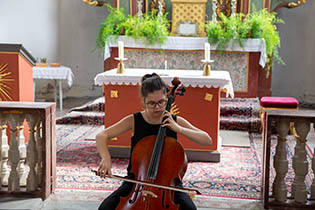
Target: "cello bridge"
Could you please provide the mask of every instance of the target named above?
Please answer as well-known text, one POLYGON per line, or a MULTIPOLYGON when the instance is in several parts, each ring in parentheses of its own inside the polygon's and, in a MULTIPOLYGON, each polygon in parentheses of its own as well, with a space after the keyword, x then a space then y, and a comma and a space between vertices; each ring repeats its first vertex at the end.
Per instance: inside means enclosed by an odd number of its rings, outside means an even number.
POLYGON ((145 197, 143 197, 144 201, 146 196, 147 197, 149 195, 153 197, 153 198, 157 198, 158 196, 152 192, 151 191, 143 190, 141 191, 143 196, 145 197))

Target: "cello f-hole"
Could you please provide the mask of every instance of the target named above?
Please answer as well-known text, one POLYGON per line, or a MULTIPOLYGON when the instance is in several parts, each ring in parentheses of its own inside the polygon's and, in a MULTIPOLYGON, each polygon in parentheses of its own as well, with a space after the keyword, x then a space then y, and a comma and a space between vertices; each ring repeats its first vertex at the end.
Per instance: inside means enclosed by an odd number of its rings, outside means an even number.
POLYGON ((163 208, 164 209, 168 209, 170 207, 169 204, 166 204, 165 199, 165 190, 161 188, 158 189, 161 190, 162 190, 162 195, 161 204, 163 208))
POLYGON ((128 200, 129 204, 133 204, 137 199, 140 189, 140 188, 143 186, 138 184, 134 187, 136 188, 134 192, 132 197, 130 197, 132 198, 128 200))

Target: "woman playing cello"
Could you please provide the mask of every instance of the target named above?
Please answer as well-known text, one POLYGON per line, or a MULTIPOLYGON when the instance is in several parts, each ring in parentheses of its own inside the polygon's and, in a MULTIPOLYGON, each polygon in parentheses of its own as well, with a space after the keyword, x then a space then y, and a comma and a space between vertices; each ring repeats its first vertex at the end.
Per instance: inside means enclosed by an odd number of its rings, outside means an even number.
MULTIPOLYGON (((99 133, 96 137, 97 150, 102 158, 98 169, 98 175, 105 178, 105 175, 111 175, 111 157, 108 148, 108 143, 110 139, 118 136, 128 131, 132 131, 131 144, 131 157, 135 145, 142 139, 148 136, 157 135, 160 127, 166 127, 166 135, 171 137, 177 139, 177 134, 181 134, 199 145, 211 145, 212 141, 209 135, 205 132, 195 127, 182 117, 170 114, 165 108, 167 103, 167 89, 165 84, 161 78, 157 74, 153 73, 154 74, 147 74, 143 76, 141 86, 141 94, 144 111, 139 112, 126 116, 118 122, 99 133)), ((104 200, 100 205, 99 210, 115 210, 120 201, 120 197, 128 196, 132 189, 134 184, 129 182, 124 182, 121 186, 104 200)), ((181 210, 193 210, 197 209, 187 193, 175 191, 174 196, 174 203, 179 205, 181 210)), ((134 178, 134 174, 131 173, 131 163, 130 161, 127 170, 129 178, 134 178)))

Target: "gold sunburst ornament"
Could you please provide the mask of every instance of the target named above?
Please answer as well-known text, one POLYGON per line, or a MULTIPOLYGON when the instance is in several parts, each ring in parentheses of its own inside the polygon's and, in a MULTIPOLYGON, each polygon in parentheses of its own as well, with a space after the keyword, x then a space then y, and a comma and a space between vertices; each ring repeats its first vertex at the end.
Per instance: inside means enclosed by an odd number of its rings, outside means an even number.
POLYGON ((8 72, 8 64, 0 64, 0 101, 3 101, 12 100, 12 98, 11 87, 8 85, 9 83, 15 81, 11 77, 12 72, 8 72))

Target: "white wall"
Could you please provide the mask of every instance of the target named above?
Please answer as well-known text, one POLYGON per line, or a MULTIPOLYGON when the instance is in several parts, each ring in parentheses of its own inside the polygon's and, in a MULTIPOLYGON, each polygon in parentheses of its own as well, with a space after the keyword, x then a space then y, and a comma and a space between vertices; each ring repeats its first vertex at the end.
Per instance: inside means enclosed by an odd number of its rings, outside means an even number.
POLYGON ((35 0, 0 0, 0 43, 16 43, 23 44, 26 49, 33 52, 31 53, 35 58, 44 56, 51 60, 55 60, 57 56, 58 36, 57 38, 58 30, 58 1, 54 0, 45 0, 45 3, 39 3, 43 1, 35 0))
POLYGON ((102 95, 102 91, 101 87, 94 87, 94 78, 96 74, 103 72, 103 57, 99 50, 94 51, 96 44, 96 40, 98 32, 99 23, 106 17, 108 13, 106 7, 93 7, 85 4, 79 0, 60 0, 59 9, 59 28, 58 39, 59 37, 58 46, 58 61, 71 67, 75 77, 75 82, 68 95, 76 97, 102 95))
MULTIPOLYGON (((102 91, 101 87, 94 87, 93 79, 96 74, 103 71, 103 58, 98 51, 92 52, 95 46, 95 41, 97 36, 99 23, 108 13, 104 7, 94 7, 86 5, 80 0, 0 0, 0 43, 22 43, 26 49, 32 51, 33 57, 47 57, 49 62, 59 62, 67 66, 71 67, 75 75, 74 83, 71 89, 64 85, 65 97, 102 96, 102 91)), ((315 88, 314 84, 315 72, 315 42, 313 37, 315 36, 315 25, 313 21, 315 20, 315 1, 309 0, 306 4, 294 9, 281 8, 278 12, 279 16, 287 23, 278 25, 281 39, 281 47, 278 54, 285 60, 286 66, 275 64, 272 75, 272 87, 273 95, 278 96, 293 96, 298 98, 301 102, 315 103, 315 88)), ((52 90, 52 86, 47 84, 47 82, 41 81, 37 87, 37 98, 53 98, 52 90)))
MULTIPOLYGON (((94 51, 99 24, 102 19, 106 17, 108 13, 105 7, 93 7, 85 4, 80 0, 0 0, 0 43, 22 43, 27 50, 32 51, 32 55, 36 58, 43 57, 47 57, 47 62, 57 62, 62 64, 71 68, 75 76, 73 85, 70 89, 64 82, 64 97, 70 96, 74 97, 93 96, 102 96, 102 91, 101 87, 94 87, 93 77, 98 73, 103 72, 103 58, 98 50, 94 51)), ((39 80, 36 85, 36 97, 38 100, 43 99, 53 98, 52 81, 48 81, 39 80)))
POLYGON ((276 64, 274 67, 272 77, 272 87, 273 95, 278 96, 292 96, 297 98, 301 103, 310 103, 315 104, 315 43, 314 39, 315 35, 315 1, 309 0, 306 4, 294 9, 281 8, 278 12, 278 16, 285 21, 285 24, 280 24, 278 27, 281 39, 281 47, 278 54, 282 57, 286 64, 285 66, 276 64))

